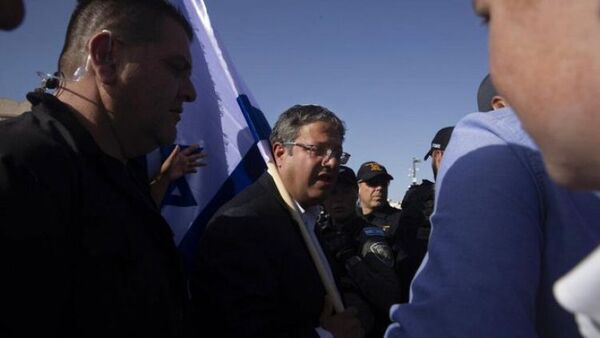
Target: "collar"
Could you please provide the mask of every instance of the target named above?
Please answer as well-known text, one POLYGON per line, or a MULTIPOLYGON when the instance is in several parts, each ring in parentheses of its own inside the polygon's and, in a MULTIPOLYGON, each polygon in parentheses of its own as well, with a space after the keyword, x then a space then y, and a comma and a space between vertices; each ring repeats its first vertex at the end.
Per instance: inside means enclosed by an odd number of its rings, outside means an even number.
POLYGON ((384 219, 400 211, 399 209, 394 208, 388 204, 386 204, 374 210, 370 213, 366 215, 361 213, 362 217, 370 223, 376 222, 379 219, 384 219))
POLYGON ((59 122, 66 130, 61 132, 72 148, 79 152, 94 155, 99 155, 104 154, 96 143, 91 134, 83 126, 76 117, 74 109, 63 102, 53 95, 46 93, 33 91, 25 95, 32 105, 32 112, 38 116, 43 115, 49 116, 59 122))
POLYGON ((294 199, 294 202, 296 206, 300 213, 301 217, 304 222, 308 227, 311 232, 314 231, 315 225, 319 215, 320 211, 320 206, 316 205, 309 207, 305 209, 296 201, 294 199))
POLYGON ((389 213, 394 211, 396 209, 387 204, 386 202, 386 204, 374 210, 371 214, 389 214, 389 213))

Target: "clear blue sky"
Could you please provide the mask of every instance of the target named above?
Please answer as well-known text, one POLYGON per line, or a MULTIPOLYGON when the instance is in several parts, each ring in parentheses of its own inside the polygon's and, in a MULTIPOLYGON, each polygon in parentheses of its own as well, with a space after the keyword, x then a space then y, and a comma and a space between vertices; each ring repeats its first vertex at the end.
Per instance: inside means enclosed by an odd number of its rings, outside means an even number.
MULTIPOLYGON (((335 112, 345 121, 348 129, 345 150, 353 155, 348 165, 355 169, 364 161, 375 160, 385 165, 395 178, 390 189, 390 198, 400 200, 410 182, 408 175, 412 157, 423 158, 436 131, 442 127, 455 124, 463 115, 476 110, 476 92, 478 84, 487 72, 487 30, 473 13, 470 0, 251 0, 205 0, 213 25, 239 73, 248 86, 271 125, 283 110, 296 103, 313 103, 323 105, 335 112)), ((76 0, 25 0, 27 12, 24 23, 14 32, 0 32, 0 96, 22 101, 25 93, 39 83, 35 71, 53 72, 62 45, 67 22, 76 0)), ((419 178, 431 178, 430 160, 420 164, 419 178)))

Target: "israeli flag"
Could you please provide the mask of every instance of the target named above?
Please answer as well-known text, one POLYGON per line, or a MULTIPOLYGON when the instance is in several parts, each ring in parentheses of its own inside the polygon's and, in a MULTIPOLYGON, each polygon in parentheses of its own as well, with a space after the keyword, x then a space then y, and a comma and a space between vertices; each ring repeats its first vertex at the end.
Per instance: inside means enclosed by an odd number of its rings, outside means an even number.
MULTIPOLYGON (((174 182, 168 190, 162 204, 162 213, 171 226, 176 243, 183 254, 188 268, 192 264, 201 237, 206 225, 218 208, 258 178, 266 170, 265 157, 270 156, 270 148, 266 146, 270 131, 270 127, 263 114, 256 106, 249 92, 237 75, 214 32, 203 0, 178 0, 173 2, 188 19, 194 30, 194 40, 190 46, 193 60, 192 80, 198 93, 196 101, 185 106, 178 128, 176 143, 184 147, 193 144, 200 144, 208 154, 204 161, 209 165, 198 169, 197 173, 187 175, 174 182)), ((161 149, 161 162, 170 154, 171 148, 161 149)))

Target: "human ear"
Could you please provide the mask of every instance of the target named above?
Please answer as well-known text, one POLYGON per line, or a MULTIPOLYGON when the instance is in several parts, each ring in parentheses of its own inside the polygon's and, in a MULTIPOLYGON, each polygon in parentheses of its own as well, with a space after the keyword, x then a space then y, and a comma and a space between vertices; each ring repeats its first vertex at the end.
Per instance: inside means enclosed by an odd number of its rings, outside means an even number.
POLYGON ((272 147, 273 154, 276 164, 278 168, 282 166, 284 155, 285 157, 286 152, 286 148, 280 143, 274 143, 272 147))
POLYGON ((435 161, 436 165, 439 167, 440 164, 443 157, 443 153, 445 152, 439 149, 436 149, 432 154, 432 160, 435 161))
POLYGON ((508 105, 506 101, 503 97, 499 96, 493 96, 491 104, 493 109, 496 110, 509 106, 508 105))
POLYGON ((91 38, 89 42, 89 61, 96 77, 103 83, 109 84, 114 82, 117 78, 114 43, 111 32, 107 30, 103 30, 91 38))

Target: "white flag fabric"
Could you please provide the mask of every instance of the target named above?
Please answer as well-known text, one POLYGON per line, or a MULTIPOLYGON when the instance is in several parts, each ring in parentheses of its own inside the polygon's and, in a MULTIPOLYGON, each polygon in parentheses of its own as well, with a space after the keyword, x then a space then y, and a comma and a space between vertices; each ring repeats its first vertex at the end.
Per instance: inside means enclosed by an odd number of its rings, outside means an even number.
MULTIPOLYGON (((183 254, 189 267, 197 250, 198 243, 206 224, 219 207, 259 177, 267 169, 261 152, 267 157, 269 150, 260 151, 256 143, 269 138, 270 128, 265 118, 252 102, 251 96, 237 75, 214 32, 203 0, 176 0, 175 4, 191 23, 194 30, 194 39, 190 47, 193 61, 192 79, 197 92, 196 102, 186 104, 178 128, 176 143, 184 147, 197 143, 207 152, 207 166, 199 168, 198 173, 187 175, 174 182, 168 190, 163 203, 161 211, 173 229, 176 243, 183 254)), ((161 149, 162 161, 170 154, 171 147, 161 149)), ((148 158, 148 166, 152 167, 152 158, 148 158)), ((155 158, 154 168, 159 159, 155 158)))

